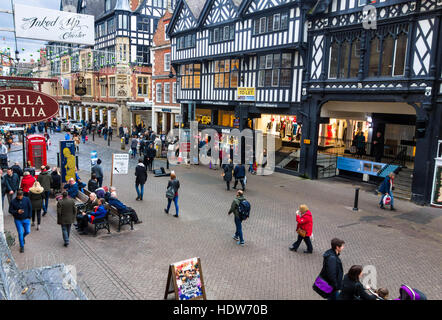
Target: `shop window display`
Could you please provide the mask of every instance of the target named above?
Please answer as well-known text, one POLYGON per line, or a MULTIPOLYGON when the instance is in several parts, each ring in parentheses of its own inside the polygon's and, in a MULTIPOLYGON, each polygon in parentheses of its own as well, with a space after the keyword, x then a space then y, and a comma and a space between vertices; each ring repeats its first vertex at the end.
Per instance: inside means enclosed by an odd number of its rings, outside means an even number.
POLYGON ((278 115, 262 115, 261 124, 256 127, 256 129, 261 130, 265 133, 269 134, 273 134, 278 136, 282 139, 286 141, 300 141, 301 135, 301 127, 296 120, 296 116, 278 115))

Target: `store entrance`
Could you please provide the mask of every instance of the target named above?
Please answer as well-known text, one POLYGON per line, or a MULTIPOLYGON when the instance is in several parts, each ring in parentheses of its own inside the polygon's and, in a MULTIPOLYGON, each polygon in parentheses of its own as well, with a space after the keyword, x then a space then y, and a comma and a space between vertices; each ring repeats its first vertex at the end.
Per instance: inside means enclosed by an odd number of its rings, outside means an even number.
POLYGON ((300 144, 302 131, 301 130, 301 125, 297 123, 296 115, 286 115, 262 114, 260 118, 254 119, 254 129, 262 131, 264 135, 264 141, 266 141, 266 135, 273 135, 275 139, 275 165, 277 167, 299 172, 300 150, 300 144))

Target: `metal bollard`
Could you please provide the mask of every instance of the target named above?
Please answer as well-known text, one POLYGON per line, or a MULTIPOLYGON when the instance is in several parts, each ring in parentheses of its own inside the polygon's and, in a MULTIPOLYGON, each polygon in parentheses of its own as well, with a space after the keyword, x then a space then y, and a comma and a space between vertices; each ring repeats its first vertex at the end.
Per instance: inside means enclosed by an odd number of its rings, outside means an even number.
POLYGON ((166 160, 166 167, 169 171, 169 162, 167 157, 166 160))
POLYGON ((60 168, 60 154, 61 153, 57 152, 57 167, 60 168))
POLYGON ((79 167, 78 162, 79 164, 78 160, 78 156, 75 156, 76 160, 76 167, 78 171, 79 169, 79 167))
POLYGON ((358 211, 358 202, 359 192, 360 188, 356 188, 355 190, 355 194, 354 203, 353 211, 358 211))

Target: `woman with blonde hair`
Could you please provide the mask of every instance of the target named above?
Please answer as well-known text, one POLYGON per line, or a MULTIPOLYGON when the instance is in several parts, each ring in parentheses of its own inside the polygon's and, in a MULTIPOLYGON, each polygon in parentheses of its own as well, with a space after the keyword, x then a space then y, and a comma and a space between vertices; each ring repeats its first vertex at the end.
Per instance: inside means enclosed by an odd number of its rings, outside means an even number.
POLYGON ((289 249, 296 252, 303 239, 307 246, 307 250, 303 253, 313 253, 313 248, 310 237, 312 234, 312 230, 313 224, 312 215, 309 209, 306 204, 301 204, 298 209, 296 213, 297 228, 298 238, 289 249))
POLYGON ((164 209, 165 213, 168 215, 172 200, 174 201, 175 208, 177 213, 173 216, 177 218, 178 218, 179 211, 178 202, 178 189, 180 188, 180 184, 178 178, 177 180, 176 175, 174 171, 171 171, 171 175, 170 176, 171 178, 168 183, 166 193, 166 197, 168 201, 168 204, 166 209, 164 209))
POLYGON ((37 214, 37 230, 39 230, 41 219, 41 210, 43 206, 43 201, 45 198, 44 192, 44 188, 42 187, 38 181, 35 181, 33 185, 29 190, 29 197, 31 202, 32 208, 32 222, 31 226, 35 226, 35 217, 37 214))

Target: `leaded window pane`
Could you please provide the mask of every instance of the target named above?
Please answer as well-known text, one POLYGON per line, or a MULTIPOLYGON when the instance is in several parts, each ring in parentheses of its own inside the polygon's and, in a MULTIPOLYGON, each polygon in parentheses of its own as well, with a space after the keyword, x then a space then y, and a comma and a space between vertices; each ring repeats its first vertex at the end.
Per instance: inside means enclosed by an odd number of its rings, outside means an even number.
POLYGON ((338 62, 339 50, 339 46, 337 42, 333 42, 331 46, 330 58, 329 77, 330 78, 337 78, 338 62))
POLYGON ((393 63, 394 41, 393 37, 390 35, 383 39, 382 55, 381 70, 381 76, 390 76, 392 75, 393 63))
POLYGON ((407 42, 408 38, 406 34, 402 33, 397 37, 396 43, 395 61, 394 70, 394 75, 397 76, 404 75, 405 60, 407 48, 407 42))

